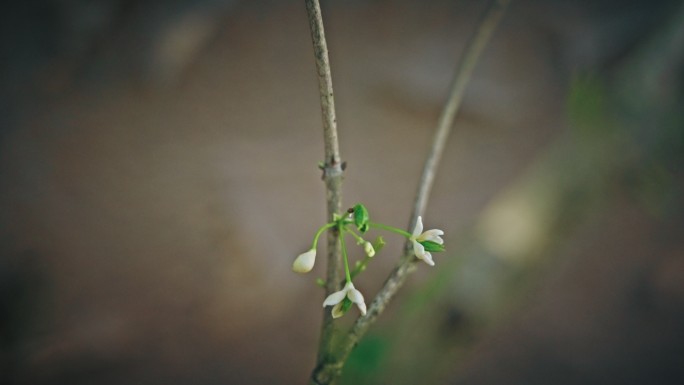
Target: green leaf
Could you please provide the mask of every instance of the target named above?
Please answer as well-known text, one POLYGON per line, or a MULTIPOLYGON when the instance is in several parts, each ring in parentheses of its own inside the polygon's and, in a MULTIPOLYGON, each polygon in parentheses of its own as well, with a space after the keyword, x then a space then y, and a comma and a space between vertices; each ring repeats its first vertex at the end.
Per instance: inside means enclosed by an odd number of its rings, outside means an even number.
POLYGON ((327 282, 321 278, 317 278, 316 280, 316 284, 321 287, 325 287, 325 283, 327 282))
POLYGON ((442 245, 432 241, 420 241, 422 242, 418 242, 423 245, 426 251, 431 252, 441 252, 445 251, 445 247, 442 245))
POLYGON ((360 204, 356 204, 353 209, 354 211, 353 215, 354 217, 354 222, 359 231, 363 233, 367 232, 369 228, 369 215, 367 210, 364 205, 360 204))

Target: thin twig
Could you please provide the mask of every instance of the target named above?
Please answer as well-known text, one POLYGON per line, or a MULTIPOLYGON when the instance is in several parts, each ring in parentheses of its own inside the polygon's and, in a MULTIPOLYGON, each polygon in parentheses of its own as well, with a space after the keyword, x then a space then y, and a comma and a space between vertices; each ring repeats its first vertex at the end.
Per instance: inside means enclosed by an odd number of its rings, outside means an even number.
POLYGON ((424 166, 417 193, 411 218, 409 222, 409 229, 413 228, 418 217, 424 214, 437 170, 440 161, 457 112, 460 106, 467 86, 480 55, 500 20, 510 0, 495 0, 490 5, 477 28, 476 32, 468 43, 463 57, 456 70, 456 75, 451 85, 450 94, 441 114, 429 154, 424 166))
MULTIPOLYGON (((414 227, 418 216, 424 213, 440 160, 455 117, 461 103, 467 85, 471 77, 474 68, 484 48, 511 0, 494 0, 488 7, 473 36, 469 41, 462 58, 457 68, 455 77, 451 86, 450 94, 443 110, 435 133, 430 151, 425 163, 409 225, 409 232, 414 227)), ((315 369, 312 377, 316 384, 331 384, 339 374, 343 365, 353 348, 379 316, 405 281, 406 277, 415 269, 416 258, 411 253, 410 242, 407 242, 404 255, 400 263, 390 274, 383 287, 374 299, 368 308, 367 315, 359 317, 349 332, 336 347, 337 351, 335 355, 330 356, 331 361, 320 363, 315 369), (317 381, 319 379, 327 379, 327 382, 317 381)))
MULTIPOLYGON (((341 187, 343 171, 339 151, 331 73, 320 5, 318 0, 305 0, 310 27, 318 76, 324 136, 325 158, 323 166, 323 177, 326 187, 326 194, 328 222, 332 222, 334 214, 339 214, 341 210, 341 187)), ((336 231, 328 231, 327 275, 325 288, 326 295, 339 290, 339 278, 341 269, 340 260, 340 246, 338 240, 340 234, 336 231)), ((329 311, 324 311, 319 343, 317 362, 317 367, 330 360, 331 353, 331 343, 334 331, 332 317, 329 311)))

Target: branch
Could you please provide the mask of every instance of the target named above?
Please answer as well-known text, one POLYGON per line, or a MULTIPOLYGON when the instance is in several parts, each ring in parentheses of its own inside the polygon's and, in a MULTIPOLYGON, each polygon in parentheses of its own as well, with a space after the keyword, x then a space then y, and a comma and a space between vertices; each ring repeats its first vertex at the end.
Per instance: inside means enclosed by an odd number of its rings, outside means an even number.
MULTIPOLYGON (((477 62, 485 46, 502 17, 505 10, 511 0, 494 0, 487 9, 473 37, 467 44, 464 55, 457 68, 455 77, 452 84, 449 97, 441 114, 430 151, 425 163, 409 225, 409 232, 413 229, 418 216, 424 213, 433 184, 435 175, 441 159, 454 119, 459 108, 467 85, 477 62)), ((370 305, 366 315, 358 318, 348 334, 344 337, 338 346, 338 351, 328 362, 319 362, 312 376, 315 384, 329 384, 338 376, 344 363, 352 350, 362 337, 383 311, 405 281, 407 276, 415 269, 416 258, 411 252, 410 242, 407 242, 403 258, 400 263, 390 274, 382 288, 370 305), (327 382, 319 381, 327 378, 327 382)))
MULTIPOLYGON (((341 187, 343 171, 339 151, 331 73, 320 5, 318 0, 305 0, 310 27, 318 78, 323 124, 325 159, 323 166, 323 177, 326 187, 326 194, 328 222, 333 221, 333 215, 341 212, 341 187)), ((328 233, 326 295, 339 290, 340 260, 339 232, 330 230, 328 233)), ((330 312, 324 310, 318 350, 317 367, 323 362, 329 361, 331 353, 331 342, 334 330, 330 312)))
POLYGON ((489 6, 476 31, 466 47, 464 55, 457 68, 455 77, 451 85, 449 97, 442 111, 429 154, 426 160, 417 193, 411 218, 409 222, 409 231, 411 231, 418 217, 424 214, 433 184, 435 175, 454 121, 473 71, 482 52, 511 0, 494 0, 489 6))

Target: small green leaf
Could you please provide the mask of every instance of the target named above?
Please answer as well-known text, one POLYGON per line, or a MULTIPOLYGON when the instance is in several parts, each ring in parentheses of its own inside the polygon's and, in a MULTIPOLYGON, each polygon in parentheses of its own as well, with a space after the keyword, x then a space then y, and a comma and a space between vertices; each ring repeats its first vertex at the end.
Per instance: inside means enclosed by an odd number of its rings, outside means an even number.
POLYGON ((431 252, 441 252, 445 251, 445 247, 442 245, 432 241, 421 241, 423 242, 418 242, 423 245, 426 251, 431 252))
POLYGON ((321 278, 317 278, 316 280, 316 284, 321 287, 325 287, 325 280, 324 280, 321 278))
POLYGON ((353 216, 354 214, 354 222, 359 231, 363 233, 367 232, 369 228, 368 221, 369 223, 369 215, 367 210, 364 205, 360 204, 356 204, 353 209, 354 211, 353 216))

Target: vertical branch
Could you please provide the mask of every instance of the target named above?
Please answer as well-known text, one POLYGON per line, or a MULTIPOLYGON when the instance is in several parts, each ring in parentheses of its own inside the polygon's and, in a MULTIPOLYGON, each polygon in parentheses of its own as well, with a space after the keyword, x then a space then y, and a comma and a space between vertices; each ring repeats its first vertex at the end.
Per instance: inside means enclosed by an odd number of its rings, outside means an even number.
MULTIPOLYGON (((339 150, 331 72, 320 5, 318 0, 305 0, 314 51, 315 62, 317 70, 323 123, 325 158, 323 166, 323 177, 326 187, 326 194, 328 222, 333 221, 333 215, 341 212, 341 187, 343 170, 339 150)), ((338 285, 341 267, 340 262, 340 248, 338 240, 340 234, 336 231, 328 231, 327 273, 325 289, 327 295, 339 289, 338 285)), ((329 361, 332 354, 331 345, 334 330, 332 317, 329 311, 324 310, 318 350, 317 368, 323 363, 329 361)))
MULTIPOLYGON (((323 117, 324 139, 326 162, 326 166, 339 166, 340 160, 333 92, 331 72, 327 46, 324 30, 321 10, 320 5, 318 0, 305 0, 308 16, 313 44, 315 60, 318 76, 322 115, 323 117)), ((340 174, 342 169, 337 168, 340 174)))
MULTIPOLYGON (((424 213, 440 161, 457 112, 460 106, 466 88, 478 59, 511 0, 493 0, 487 9, 484 16, 478 25, 475 33, 468 43, 463 56, 456 70, 455 77, 451 85, 450 94, 442 112, 433 139, 432 145, 424 166, 417 192, 413 210, 409 224, 409 232, 414 227, 418 216, 424 213)), ((390 274, 382 288, 371 303, 365 316, 359 317, 347 335, 340 342, 336 354, 329 357, 330 361, 322 362, 316 367, 312 376, 315 384, 328 384, 333 382, 339 374, 352 349, 376 320, 405 281, 406 277, 415 269, 416 258, 411 253, 410 241, 406 243, 405 253, 400 263, 390 274)))

